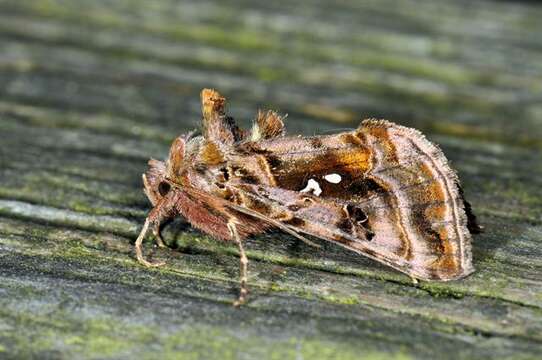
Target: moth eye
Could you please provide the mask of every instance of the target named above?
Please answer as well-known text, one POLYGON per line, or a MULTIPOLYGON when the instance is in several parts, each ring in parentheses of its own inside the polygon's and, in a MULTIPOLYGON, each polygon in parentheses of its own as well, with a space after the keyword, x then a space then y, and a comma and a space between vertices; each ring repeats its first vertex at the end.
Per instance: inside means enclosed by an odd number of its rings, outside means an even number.
POLYGON ((170 190, 171 189, 171 185, 168 183, 164 181, 160 183, 158 187, 158 191, 161 196, 165 196, 170 190))

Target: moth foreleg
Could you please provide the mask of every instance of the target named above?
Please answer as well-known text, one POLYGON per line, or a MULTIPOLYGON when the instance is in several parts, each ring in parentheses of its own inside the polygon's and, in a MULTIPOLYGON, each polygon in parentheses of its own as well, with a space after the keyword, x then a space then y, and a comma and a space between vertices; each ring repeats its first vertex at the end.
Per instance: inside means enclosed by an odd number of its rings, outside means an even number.
POLYGON ((240 261, 240 293, 238 299, 232 304, 236 307, 246 303, 248 292, 247 284, 248 278, 248 259, 246 255, 239 235, 237 230, 236 223, 235 219, 230 219, 227 224, 229 230, 232 238, 236 243, 238 247, 239 251, 240 261))
POLYGON ((147 267, 154 267, 161 266, 165 264, 164 262, 159 262, 155 263, 147 261, 144 257, 143 255, 142 248, 142 244, 145 237, 148 231, 151 220, 149 216, 145 221, 144 225, 135 243, 136 259, 137 257, 138 262, 147 267))

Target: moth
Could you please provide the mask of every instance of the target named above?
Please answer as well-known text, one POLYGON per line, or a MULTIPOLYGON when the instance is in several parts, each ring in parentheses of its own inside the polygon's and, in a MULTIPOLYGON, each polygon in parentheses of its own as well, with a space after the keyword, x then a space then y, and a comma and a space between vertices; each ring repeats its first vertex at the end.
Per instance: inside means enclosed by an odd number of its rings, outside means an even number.
POLYGON ((150 228, 154 234, 158 246, 165 246, 159 231, 165 221, 181 215, 194 227, 220 240, 236 242, 240 256, 240 294, 234 305, 240 305, 247 300, 247 258, 241 241, 245 238, 274 228, 282 230, 314 246, 307 236, 323 239, 380 262, 415 279, 447 281, 462 278, 473 272, 470 234, 480 230, 469 204, 464 199, 457 175, 450 167, 442 151, 416 130, 382 120, 365 119, 357 129, 333 135, 285 137, 283 118, 274 111, 259 111, 249 131, 241 130, 225 112, 225 98, 215 90, 205 89, 201 92, 203 119, 202 136, 183 135, 173 140, 167 161, 149 160, 149 168, 143 175, 144 192, 153 206, 135 243, 136 259, 145 266, 158 266, 163 264, 148 262, 142 255, 142 242, 150 228))

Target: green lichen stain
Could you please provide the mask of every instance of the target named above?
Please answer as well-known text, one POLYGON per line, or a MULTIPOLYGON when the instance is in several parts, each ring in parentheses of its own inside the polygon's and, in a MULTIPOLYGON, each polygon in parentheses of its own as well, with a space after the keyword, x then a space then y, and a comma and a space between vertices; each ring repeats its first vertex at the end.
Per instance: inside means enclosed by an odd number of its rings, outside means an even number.
POLYGON ((347 305, 356 305, 361 303, 358 297, 354 296, 342 296, 328 295, 326 296, 322 296, 321 298, 328 302, 333 303, 347 305))
MULTIPOLYGON (((9 335, 10 342, 17 343, 18 355, 24 357, 31 355, 38 356, 42 353, 57 351, 74 356, 84 353, 87 358, 95 358, 114 357, 132 352, 134 344, 125 337, 127 329, 120 323, 109 319, 87 319, 81 322, 72 318, 72 314, 55 312, 49 316, 41 318, 35 314, 31 318, 21 315, 17 323, 25 323, 33 329, 28 332, 32 334, 9 335)), ((146 329, 140 328, 139 334, 143 333, 146 329)), ((0 332, 0 336, 6 335, 0 332)), ((136 330, 132 328, 130 332, 136 330)))
POLYGON ((269 359, 329 359, 334 358, 347 359, 391 359, 404 360, 412 358, 406 354, 394 352, 381 352, 370 349, 362 349, 346 343, 338 342, 324 341, 308 338, 270 339, 240 332, 236 334, 235 328, 225 332, 219 328, 198 326, 187 331, 183 331, 167 336, 163 341, 164 351, 163 358, 198 359, 202 358, 238 359, 243 357, 269 359), (273 342, 273 347, 268 346, 269 342, 273 342))
MULTIPOLYGON (((227 328, 212 326, 188 324, 168 331, 155 325, 136 324, 123 321, 115 317, 102 316, 90 318, 77 319, 77 314, 67 311, 55 310, 46 315, 22 313, 10 313, 8 322, 14 321, 19 324, 27 324, 29 331, 23 334, 0 330, 0 337, 17 348, 16 356, 30 357, 57 351, 74 358, 83 355, 90 359, 104 358, 135 357, 146 359, 162 358, 167 359, 197 359, 204 358, 237 359, 244 356, 252 358, 273 359, 327 359, 331 358, 350 359, 393 359, 411 359, 408 355, 401 352, 376 350, 362 344, 305 337, 295 338, 280 338, 257 335, 242 328, 227 328)), ((0 352, 7 349, 4 345, 0 345, 0 352)))
POLYGON ((445 297, 459 299, 463 298, 466 294, 463 292, 452 287, 448 285, 435 282, 424 282, 419 284, 419 288, 425 290, 434 297, 445 297))

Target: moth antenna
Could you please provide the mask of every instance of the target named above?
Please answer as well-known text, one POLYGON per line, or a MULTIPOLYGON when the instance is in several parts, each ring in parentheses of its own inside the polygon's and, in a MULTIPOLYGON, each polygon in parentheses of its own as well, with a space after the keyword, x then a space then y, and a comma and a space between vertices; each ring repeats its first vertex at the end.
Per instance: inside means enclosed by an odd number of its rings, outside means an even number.
POLYGON ((154 263, 146 260, 143 255, 142 248, 142 244, 145 237, 149 229, 150 221, 151 223, 150 217, 148 217, 145 221, 144 225, 135 243, 136 259, 137 257, 138 262, 147 267, 156 267, 161 266, 166 264, 163 262, 154 263))

